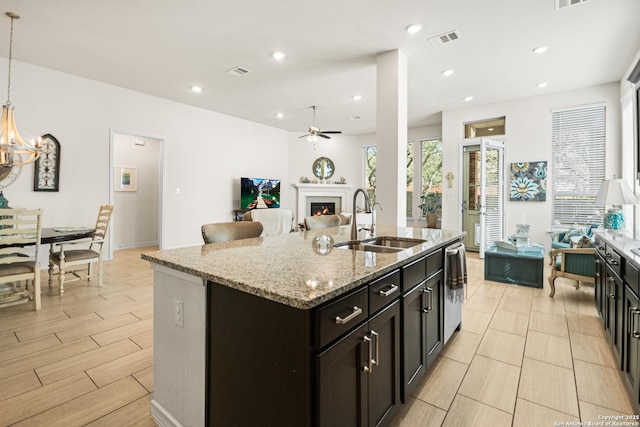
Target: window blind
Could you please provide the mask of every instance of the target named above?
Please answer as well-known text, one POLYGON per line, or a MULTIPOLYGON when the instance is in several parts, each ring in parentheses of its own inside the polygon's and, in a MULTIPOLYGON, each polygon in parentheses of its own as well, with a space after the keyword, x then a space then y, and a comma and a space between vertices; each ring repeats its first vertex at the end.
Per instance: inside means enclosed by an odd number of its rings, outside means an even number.
POLYGON ((604 207, 593 204, 605 175, 606 112, 604 104, 593 105, 552 111, 552 171, 553 219, 555 224, 591 224, 600 222, 602 217, 595 212, 603 212, 604 207))

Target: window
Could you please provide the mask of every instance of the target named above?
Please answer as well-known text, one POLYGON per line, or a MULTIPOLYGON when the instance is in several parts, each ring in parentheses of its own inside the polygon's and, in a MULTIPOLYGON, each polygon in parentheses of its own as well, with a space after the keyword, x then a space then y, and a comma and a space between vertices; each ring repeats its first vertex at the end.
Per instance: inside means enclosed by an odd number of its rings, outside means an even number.
POLYGON ((605 178, 605 131, 606 113, 604 104, 593 105, 552 111, 552 168, 553 184, 552 188, 553 218, 555 224, 591 224, 600 222, 604 206, 595 206, 594 202, 602 182, 605 178))
POLYGON ((377 148, 374 146, 365 146, 364 148, 365 168, 364 166, 365 175, 364 179, 366 192, 367 192, 371 205, 375 202, 376 176, 376 160, 377 148))
MULTIPOLYGON (((440 138, 419 141, 418 143, 408 142, 407 146, 406 193, 406 214, 408 218, 414 217, 425 217, 419 208, 422 201, 420 196, 430 193, 437 193, 440 199, 442 191, 442 142, 440 138), (421 162, 415 167, 414 157, 416 162, 421 162), (416 193, 415 189, 419 189, 416 193)), ((365 146, 364 151, 365 165, 364 169, 365 173, 364 181, 371 203, 375 203, 376 173, 376 159, 377 151, 375 146, 365 146)), ((439 207, 435 208, 439 214, 439 207)))

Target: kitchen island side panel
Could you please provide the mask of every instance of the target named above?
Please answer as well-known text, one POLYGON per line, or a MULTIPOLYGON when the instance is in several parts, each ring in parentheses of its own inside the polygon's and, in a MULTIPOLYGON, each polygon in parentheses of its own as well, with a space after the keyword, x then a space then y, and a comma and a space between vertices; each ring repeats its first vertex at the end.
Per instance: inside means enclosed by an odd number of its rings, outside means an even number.
POLYGON ((254 425, 280 427, 288 426, 303 427, 312 425, 311 404, 312 399, 311 368, 312 361, 310 311, 295 308, 221 285, 209 282, 209 312, 208 329, 210 348, 208 367, 208 426, 254 425))
POLYGON ((154 390, 152 404, 152 416, 160 426, 203 426, 205 422, 206 315, 206 288, 201 278, 190 275, 152 263, 154 274, 154 390), (176 300, 182 303, 182 326, 176 325, 176 300))

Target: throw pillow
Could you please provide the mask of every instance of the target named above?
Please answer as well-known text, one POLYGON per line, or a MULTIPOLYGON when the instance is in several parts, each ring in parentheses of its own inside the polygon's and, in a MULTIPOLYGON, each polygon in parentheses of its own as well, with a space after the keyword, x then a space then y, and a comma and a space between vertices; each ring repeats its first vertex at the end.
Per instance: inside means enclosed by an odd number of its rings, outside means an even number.
POLYGON ((565 243, 570 243, 571 241, 571 237, 580 236, 581 236, 585 235, 584 228, 580 227, 571 227, 565 234, 562 241, 565 243))
POLYGON ((593 247, 593 242, 589 237, 585 235, 578 241, 576 247, 579 248, 589 248, 593 247))

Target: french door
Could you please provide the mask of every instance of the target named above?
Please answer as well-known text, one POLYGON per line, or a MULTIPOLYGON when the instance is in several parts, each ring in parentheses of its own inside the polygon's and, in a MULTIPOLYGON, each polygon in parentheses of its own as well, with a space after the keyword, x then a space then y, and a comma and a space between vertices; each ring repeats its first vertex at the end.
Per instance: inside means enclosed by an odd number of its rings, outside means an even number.
POLYGON ((484 258, 484 253, 495 241, 503 239, 505 224, 504 214, 505 200, 504 142, 482 138, 466 141, 461 144, 462 171, 461 190, 462 198, 461 221, 463 230, 467 232, 465 246, 472 250, 478 250, 480 258, 484 258))

